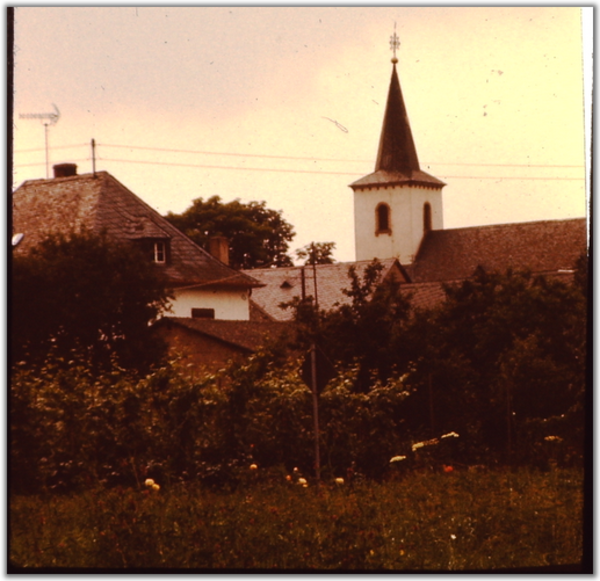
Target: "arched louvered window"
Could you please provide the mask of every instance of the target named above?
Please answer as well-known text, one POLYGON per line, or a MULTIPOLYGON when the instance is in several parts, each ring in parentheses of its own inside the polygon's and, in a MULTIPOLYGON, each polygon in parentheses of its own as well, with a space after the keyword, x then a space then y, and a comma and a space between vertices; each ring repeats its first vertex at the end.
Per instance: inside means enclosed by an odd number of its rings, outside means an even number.
POLYGON ((424 234, 432 229, 432 221, 431 206, 427 201, 423 207, 423 228, 424 234))
POLYGON ((379 203, 376 208, 376 234, 391 234, 391 213, 389 205, 385 203, 379 203))

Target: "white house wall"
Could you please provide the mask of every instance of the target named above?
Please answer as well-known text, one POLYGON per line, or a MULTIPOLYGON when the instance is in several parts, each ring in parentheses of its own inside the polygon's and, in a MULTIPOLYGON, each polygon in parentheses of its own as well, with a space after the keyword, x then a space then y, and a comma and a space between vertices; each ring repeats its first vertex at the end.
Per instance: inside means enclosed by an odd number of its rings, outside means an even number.
POLYGON ((241 289, 235 290, 228 290, 184 289, 174 291, 174 297, 171 301, 171 311, 165 314, 169 316, 180 317, 191 317, 192 308, 210 308, 215 310, 215 319, 228 320, 250 320, 248 293, 241 289))
POLYGON ((394 186, 385 188, 362 189, 354 192, 354 200, 356 260, 398 258, 403 265, 412 263, 423 236, 423 208, 427 201, 431 207, 432 229, 443 229, 442 204, 442 191, 427 188, 394 186), (376 234, 376 207, 383 202, 390 206, 390 216, 391 234, 376 234))

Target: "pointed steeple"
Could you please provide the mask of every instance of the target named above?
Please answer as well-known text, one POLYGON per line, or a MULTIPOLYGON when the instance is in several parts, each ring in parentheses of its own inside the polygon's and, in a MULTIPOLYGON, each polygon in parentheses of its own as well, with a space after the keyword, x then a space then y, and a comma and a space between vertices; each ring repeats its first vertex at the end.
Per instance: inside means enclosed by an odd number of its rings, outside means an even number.
POLYGON ((395 31, 390 40, 390 46, 393 51, 393 56, 391 60, 393 68, 375 168, 375 172, 364 177, 351 184, 353 190, 383 185, 413 185, 436 189, 441 188, 446 184, 425 172, 421 171, 405 105, 396 68, 397 61, 396 52, 400 45, 398 37, 395 31))
POLYGON ((387 103, 383 124, 375 171, 384 170, 390 172, 396 172, 411 176, 412 172, 420 170, 418 159, 401 90, 395 62, 394 61, 387 103))

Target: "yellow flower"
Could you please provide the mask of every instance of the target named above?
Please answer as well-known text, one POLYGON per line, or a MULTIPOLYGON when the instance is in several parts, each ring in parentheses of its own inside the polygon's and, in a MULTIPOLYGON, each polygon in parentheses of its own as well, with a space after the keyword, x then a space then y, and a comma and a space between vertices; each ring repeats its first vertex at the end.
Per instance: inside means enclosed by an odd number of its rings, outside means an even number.
POLYGON ((298 484, 305 485, 307 485, 307 480, 304 478, 300 477, 299 479, 298 477, 298 484))
POLYGON ((145 480, 145 486, 148 487, 152 487, 155 483, 153 479, 149 478, 145 480))
POLYGON ((398 455, 400 456, 393 456, 395 457, 391 458, 390 463, 393 463, 402 461, 406 459, 406 456, 402 455, 398 455))
POLYGON ((155 483, 151 487, 153 491, 158 492, 160 489, 160 485, 155 483))
POLYGON ((554 441, 558 442, 563 441, 561 440, 563 439, 558 436, 549 435, 544 438, 545 441, 554 441))
POLYGON ((258 467, 257 464, 253 464, 255 463, 251 464, 249 468, 252 470, 257 470, 258 467))
POLYGON ((344 479, 340 477, 341 478, 335 478, 335 483, 339 485, 343 485, 344 483, 344 479))

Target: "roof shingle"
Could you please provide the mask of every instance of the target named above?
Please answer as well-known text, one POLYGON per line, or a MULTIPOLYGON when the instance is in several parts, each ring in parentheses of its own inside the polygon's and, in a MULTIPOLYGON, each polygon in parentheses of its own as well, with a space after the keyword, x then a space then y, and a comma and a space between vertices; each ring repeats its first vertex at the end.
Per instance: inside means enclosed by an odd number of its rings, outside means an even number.
MULTIPOLYGON (((252 300, 274 320, 287 321, 294 319, 292 309, 281 309, 280 304, 289 302, 295 297, 302 298, 302 271, 304 270, 306 296, 315 296, 315 281, 312 266, 297 266, 269 269, 256 269, 244 271, 265 285, 261 288, 252 289, 252 300)), ((358 261, 360 262, 326 264, 316 265, 316 294, 320 310, 330 310, 338 304, 347 304, 351 302, 350 298, 343 293, 343 289, 350 288, 349 267, 354 266, 358 275, 362 277, 365 270, 372 261, 358 261)), ((383 266, 382 279, 392 277, 400 282, 408 280, 402 267, 396 259, 388 259, 380 261, 383 266)))
POLYGON ((473 275, 478 265, 487 270, 504 272, 509 268, 549 274, 573 268, 579 256, 587 251, 587 240, 586 219, 576 219, 532 222, 429 231, 423 239, 414 263, 406 268, 413 282, 425 282, 463 280, 473 275))
POLYGON ((291 328, 289 323, 270 321, 243 321, 200 319, 169 317, 164 317, 156 325, 173 324, 178 325, 242 349, 248 352, 255 352, 257 348, 264 345, 270 341, 278 341, 285 333, 289 332, 291 328))
POLYGON ((170 240, 170 258, 164 269, 169 281, 174 287, 191 286, 251 288, 260 284, 250 276, 235 270, 220 262, 193 242, 107 172, 102 171, 95 174, 86 174, 54 179, 25 181, 12 195, 13 217, 13 232, 26 234, 15 252, 26 253, 51 233, 67 233, 87 228, 96 233, 105 232, 110 239, 121 243, 143 238, 170 240))

